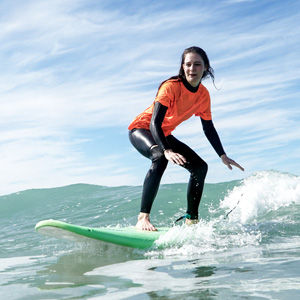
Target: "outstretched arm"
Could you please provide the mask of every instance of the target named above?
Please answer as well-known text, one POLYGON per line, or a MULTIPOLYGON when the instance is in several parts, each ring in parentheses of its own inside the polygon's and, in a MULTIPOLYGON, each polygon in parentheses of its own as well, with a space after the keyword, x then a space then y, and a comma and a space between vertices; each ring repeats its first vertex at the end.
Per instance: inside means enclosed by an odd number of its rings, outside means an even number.
POLYGON ((221 158, 223 163, 231 170, 232 170, 232 166, 234 166, 244 171, 244 168, 242 167, 237 163, 233 160, 228 157, 227 156, 224 150, 219 137, 215 128, 213 124, 212 120, 205 120, 201 118, 201 120, 204 132, 207 138, 217 153, 221 158))
POLYGON ((203 130, 207 138, 212 146, 219 156, 220 158, 224 153, 225 155, 225 152, 221 143, 220 139, 212 121, 213 120, 205 120, 201 118, 201 119, 203 130))

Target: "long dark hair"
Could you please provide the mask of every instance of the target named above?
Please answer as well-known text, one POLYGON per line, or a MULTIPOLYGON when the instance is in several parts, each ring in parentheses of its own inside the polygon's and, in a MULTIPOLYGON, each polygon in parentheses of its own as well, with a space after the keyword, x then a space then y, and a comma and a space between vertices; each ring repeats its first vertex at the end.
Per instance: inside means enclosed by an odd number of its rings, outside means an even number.
POLYGON ((183 78, 186 79, 185 76, 184 69, 183 71, 183 66, 185 59, 186 55, 189 53, 195 53, 199 55, 203 60, 205 65, 206 71, 205 70, 201 79, 208 78, 206 77, 211 77, 214 83, 214 71, 210 64, 208 57, 205 51, 201 48, 194 46, 193 46, 184 50, 183 55, 182 53, 181 63, 178 76, 179 78, 183 78))
POLYGON ((187 48, 186 48, 183 53, 181 57, 181 63, 178 75, 170 77, 170 78, 162 82, 159 86, 158 90, 158 92, 160 88, 166 81, 171 80, 186 80, 186 79, 183 67, 186 55, 189 53, 195 53, 199 55, 200 55, 204 62, 206 70, 203 74, 201 80, 207 78, 207 77, 211 77, 214 85, 214 71, 210 64, 208 57, 206 53, 202 48, 194 46, 191 47, 187 48))

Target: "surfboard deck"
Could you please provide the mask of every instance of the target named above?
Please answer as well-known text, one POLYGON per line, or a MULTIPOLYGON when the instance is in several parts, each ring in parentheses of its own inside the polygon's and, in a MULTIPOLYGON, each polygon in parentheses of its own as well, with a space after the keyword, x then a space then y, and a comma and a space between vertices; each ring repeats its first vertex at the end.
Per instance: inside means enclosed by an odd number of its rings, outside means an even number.
POLYGON ((150 248, 158 238, 169 230, 169 228, 158 228, 158 231, 145 231, 139 230, 134 227, 113 228, 109 228, 105 227, 95 228, 77 225, 72 224, 56 220, 49 219, 38 222, 35 227, 35 230, 39 233, 50 236, 69 240, 74 241, 82 241, 82 237, 92 238, 98 240, 105 242, 133 248, 143 249, 150 248))

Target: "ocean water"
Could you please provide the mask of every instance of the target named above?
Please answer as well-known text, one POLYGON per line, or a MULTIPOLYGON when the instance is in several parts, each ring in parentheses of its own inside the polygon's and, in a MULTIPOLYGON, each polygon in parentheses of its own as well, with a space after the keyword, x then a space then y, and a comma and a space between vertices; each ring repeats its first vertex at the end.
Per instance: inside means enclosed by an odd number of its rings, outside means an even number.
POLYGON ((108 187, 80 184, 56 188, 24 191, 0 197, 0 299, 111 299, 300 299, 300 177, 274 171, 264 171, 252 175, 244 180, 213 184, 206 184, 200 208, 200 223, 192 226, 178 225, 173 227, 173 221, 184 213, 186 205, 186 184, 176 184, 162 185, 152 210, 152 222, 157 226, 171 226, 170 231, 158 240, 154 247, 144 251, 121 247, 86 239, 76 243, 39 235, 33 229, 38 221, 51 218, 86 226, 126 226, 135 224, 140 204, 141 187, 108 187))

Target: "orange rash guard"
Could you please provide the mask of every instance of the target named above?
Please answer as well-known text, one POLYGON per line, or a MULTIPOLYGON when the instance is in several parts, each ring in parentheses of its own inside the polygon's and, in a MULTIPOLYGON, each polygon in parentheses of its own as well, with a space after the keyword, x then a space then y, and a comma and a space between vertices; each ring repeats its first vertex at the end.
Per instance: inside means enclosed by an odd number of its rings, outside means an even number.
POLYGON ((137 128, 149 129, 155 102, 158 101, 163 105, 168 107, 165 117, 162 124, 162 129, 165 136, 168 136, 179 124, 188 119, 193 115, 198 116, 205 120, 211 120, 211 109, 210 98, 208 90, 201 83, 196 93, 190 91, 186 88, 181 80, 171 79, 163 83, 159 90, 155 99, 154 103, 143 112, 137 116, 129 126, 128 129, 131 130, 137 128))

